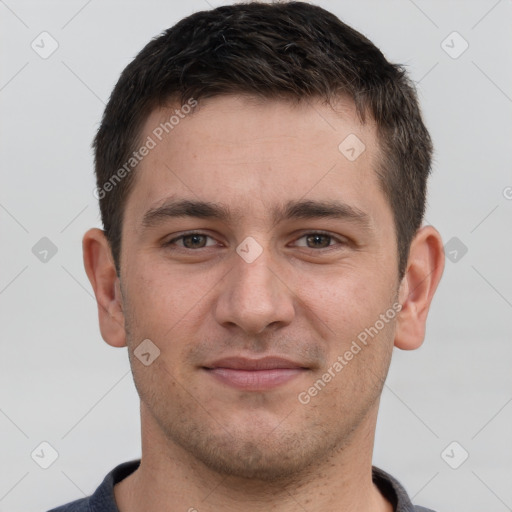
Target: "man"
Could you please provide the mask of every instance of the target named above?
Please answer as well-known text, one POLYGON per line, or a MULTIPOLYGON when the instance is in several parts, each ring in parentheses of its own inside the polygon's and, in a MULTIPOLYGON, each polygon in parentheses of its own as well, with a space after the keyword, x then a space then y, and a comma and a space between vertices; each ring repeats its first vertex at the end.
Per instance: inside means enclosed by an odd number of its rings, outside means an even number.
POLYGON ((379 400, 388 370, 393 346, 406 350, 418 348, 424 340, 426 316, 445 264, 440 234, 431 226, 421 226, 432 150, 430 138, 422 121, 415 92, 401 68, 389 63, 370 41, 321 8, 300 1, 280 4, 247 3, 194 13, 149 43, 123 72, 111 96, 94 143, 97 184, 104 230, 90 229, 83 238, 85 268, 96 295, 102 336, 113 347, 127 346, 134 379, 141 401, 142 459, 121 464, 108 475, 93 496, 53 510, 57 511, 277 511, 418 511, 396 479, 371 465, 379 400))

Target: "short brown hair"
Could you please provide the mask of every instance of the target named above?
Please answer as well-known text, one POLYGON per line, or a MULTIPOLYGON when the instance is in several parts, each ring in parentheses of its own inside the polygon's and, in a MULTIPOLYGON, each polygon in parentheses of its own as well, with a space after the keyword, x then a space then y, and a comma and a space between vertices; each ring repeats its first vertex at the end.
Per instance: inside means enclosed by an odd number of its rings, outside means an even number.
POLYGON ((295 99, 299 101, 318 98, 330 103, 341 95, 352 97, 362 122, 370 116, 376 123, 382 156, 377 172, 380 185, 393 210, 399 258, 398 267, 400 279, 404 274, 411 242, 423 219, 426 197, 426 185, 431 166, 432 142, 422 120, 415 89, 402 66, 389 63, 371 41, 319 6, 294 1, 274 4, 254 2, 225 6, 192 14, 150 41, 122 73, 111 95, 93 145, 95 153, 95 168, 103 226, 111 248, 118 276, 120 272, 121 235, 124 208, 133 181, 134 173, 123 173, 123 179, 113 183, 112 179, 138 146, 143 124, 153 109, 174 100, 185 103, 192 98, 196 100, 220 95, 245 93, 268 99, 295 99), (111 183, 107 194, 104 184, 111 183))

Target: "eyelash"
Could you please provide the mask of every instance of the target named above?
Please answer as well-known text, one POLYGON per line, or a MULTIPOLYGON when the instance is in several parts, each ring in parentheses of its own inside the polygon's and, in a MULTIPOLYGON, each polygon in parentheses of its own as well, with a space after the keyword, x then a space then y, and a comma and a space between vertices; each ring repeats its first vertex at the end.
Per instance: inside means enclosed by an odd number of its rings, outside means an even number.
MULTIPOLYGON (((295 240, 295 242, 305 237, 318 235, 327 237, 337 242, 341 245, 346 245, 349 243, 345 240, 343 240, 327 232, 319 231, 311 231, 304 234, 295 240)), ((197 235, 202 236, 213 239, 214 238, 205 233, 197 231, 193 231, 191 232, 187 232, 164 243, 164 247, 168 247, 174 245, 178 241, 191 236, 197 235)), ((333 248, 333 245, 329 245, 325 248, 321 248, 301 247, 304 249, 313 251, 317 252, 329 250, 333 248)), ((213 246, 208 246, 202 247, 195 249, 191 249, 183 246, 178 246, 179 250, 192 251, 197 251, 213 246)))

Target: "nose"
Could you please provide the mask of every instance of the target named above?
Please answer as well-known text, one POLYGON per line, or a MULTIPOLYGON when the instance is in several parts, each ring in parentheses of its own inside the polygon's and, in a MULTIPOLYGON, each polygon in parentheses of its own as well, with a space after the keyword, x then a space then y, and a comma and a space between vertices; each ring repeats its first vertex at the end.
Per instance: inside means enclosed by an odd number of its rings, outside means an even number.
POLYGON ((295 294, 289 277, 285 275, 268 248, 264 248, 256 260, 249 262, 236 253, 233 254, 233 265, 231 271, 227 273, 221 286, 221 290, 216 303, 215 314, 217 322, 225 327, 236 326, 241 329, 247 334, 260 334, 266 329, 272 327, 283 327, 291 323, 295 314, 295 294))

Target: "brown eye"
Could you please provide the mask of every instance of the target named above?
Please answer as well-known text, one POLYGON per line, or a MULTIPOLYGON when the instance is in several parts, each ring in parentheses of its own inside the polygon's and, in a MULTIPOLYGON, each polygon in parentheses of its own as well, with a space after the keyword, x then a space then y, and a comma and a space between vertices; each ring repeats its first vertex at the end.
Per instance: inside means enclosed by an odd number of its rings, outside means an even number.
POLYGON ((296 240, 295 245, 300 247, 304 247, 308 249, 325 249, 332 246, 336 245, 344 245, 343 240, 333 236, 327 233, 319 232, 312 232, 304 235, 296 240))
POLYGON ((201 233, 188 233, 175 238, 165 243, 164 246, 169 247, 173 246, 179 249, 190 249, 192 250, 205 248, 216 244, 214 239, 208 235, 201 233))
POLYGON ((207 237, 204 235, 196 234, 187 235, 182 237, 183 242, 183 246, 190 249, 193 249, 205 247, 207 237))
POLYGON ((328 235, 320 234, 312 234, 306 236, 308 247, 313 248, 324 248, 329 246, 332 238, 328 235))

